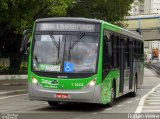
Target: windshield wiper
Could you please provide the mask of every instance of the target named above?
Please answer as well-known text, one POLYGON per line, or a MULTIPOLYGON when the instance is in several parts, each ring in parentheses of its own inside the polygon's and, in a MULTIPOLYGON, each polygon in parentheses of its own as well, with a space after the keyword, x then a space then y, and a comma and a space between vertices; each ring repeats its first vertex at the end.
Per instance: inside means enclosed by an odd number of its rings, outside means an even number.
POLYGON ((72 44, 70 39, 69 52, 68 60, 69 59, 71 59, 71 49, 75 46, 76 46, 79 41, 85 36, 85 33, 81 33, 80 36, 81 37, 72 44))
POLYGON ((70 44, 70 49, 69 47, 70 51, 76 44, 77 46, 77 44, 85 35, 85 33, 81 33, 80 38, 77 40, 71 45, 70 44))
POLYGON ((59 60, 60 47, 60 36, 59 39, 59 44, 57 43, 54 36, 50 34, 49 36, 51 37, 52 41, 56 47, 58 51, 58 58, 59 60))
POLYGON ((51 37, 52 41, 53 42, 54 42, 55 47, 56 45, 57 51, 59 47, 59 46, 55 39, 56 38, 52 35, 48 35, 51 37))

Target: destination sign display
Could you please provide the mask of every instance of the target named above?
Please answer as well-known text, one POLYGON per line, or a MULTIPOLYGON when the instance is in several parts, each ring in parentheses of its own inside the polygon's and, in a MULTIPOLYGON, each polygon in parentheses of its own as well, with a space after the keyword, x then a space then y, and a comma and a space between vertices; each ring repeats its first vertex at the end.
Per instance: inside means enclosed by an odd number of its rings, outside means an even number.
POLYGON ((75 31, 90 32, 95 32, 97 31, 96 26, 95 24, 89 24, 75 23, 37 23, 36 27, 36 31, 75 31))

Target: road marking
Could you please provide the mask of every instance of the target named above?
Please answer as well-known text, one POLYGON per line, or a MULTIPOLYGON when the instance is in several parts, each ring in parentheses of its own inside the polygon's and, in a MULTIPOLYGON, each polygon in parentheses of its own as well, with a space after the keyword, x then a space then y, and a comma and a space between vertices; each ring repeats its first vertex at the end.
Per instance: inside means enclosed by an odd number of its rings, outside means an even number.
POLYGON ((147 103, 150 104, 155 105, 159 105, 160 103, 147 103))
POLYGON ((80 119, 80 117, 74 117, 76 118, 72 118, 75 119, 80 119))
POLYGON ((0 100, 11 98, 20 96, 25 95, 29 95, 27 94, 22 94, 18 95, 8 96, 0 98, 0 100))
POLYGON ((141 90, 147 90, 145 89, 138 89, 141 90))
POLYGON ((136 99, 134 100, 141 100, 138 98, 136 99))
POLYGON ((130 101, 126 103, 128 103, 128 104, 134 101, 130 101))
POLYGON ((156 91, 152 93, 154 94, 152 95, 159 93, 160 93, 160 91, 156 91))
POLYGON ((153 99, 155 99, 160 98, 160 97, 147 97, 146 100, 153 99))
POLYGON ((160 102, 160 100, 151 100, 148 99, 144 101, 150 102, 148 101, 155 102, 160 102))
POLYGON ((117 107, 121 107, 125 104, 120 104, 122 105, 117 105, 117 107))
POLYGON ((107 111, 113 109, 111 108, 107 108, 109 109, 104 109, 107 111))
POLYGON ((95 113, 91 113, 93 114, 97 114, 97 112, 93 112, 95 113))
POLYGON ((157 89, 160 85, 160 82, 158 85, 153 88, 152 87, 152 91, 151 89, 147 94, 142 97, 136 110, 135 113, 141 113, 144 105, 144 102, 147 97, 148 96, 156 90, 156 87, 157 89))
POLYGON ((107 111, 111 110, 113 108, 108 108, 104 110, 99 113, 109 113, 107 111))
POLYGON ((141 112, 145 112, 152 113, 150 112, 154 113, 153 112, 155 113, 160 112, 160 110, 144 110, 141 112))
POLYGON ((159 97, 160 95, 158 93, 157 95, 153 94, 155 95, 150 95, 150 97, 159 97))
POLYGON ((152 108, 157 109, 155 108, 160 108, 160 106, 145 106, 142 108, 152 108))
POLYGON ((160 89, 157 88, 154 92, 160 92, 160 89))

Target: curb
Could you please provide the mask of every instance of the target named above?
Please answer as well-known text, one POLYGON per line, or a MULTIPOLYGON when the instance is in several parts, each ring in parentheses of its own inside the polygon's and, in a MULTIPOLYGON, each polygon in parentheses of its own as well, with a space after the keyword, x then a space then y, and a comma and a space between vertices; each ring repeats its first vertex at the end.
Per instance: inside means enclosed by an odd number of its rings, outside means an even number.
POLYGON ((27 86, 28 84, 28 80, 26 79, 19 79, 13 80, 9 79, 3 80, 0 79, 0 87, 11 86, 27 86))
POLYGON ((15 84, 11 83, 3 83, 1 84, 0 85, 1 86, 24 86, 28 84, 25 83, 13 83, 15 84))
POLYGON ((3 96, 7 96, 20 94, 24 94, 28 92, 27 90, 16 90, 14 91, 10 91, 4 92, 0 92, 0 97, 3 96))
POLYGON ((0 75, 0 80, 17 80, 28 79, 28 75, 0 75))
POLYGON ((22 83, 13 83, 15 84, 11 83, 4 83, 0 84, 0 86, 23 86, 28 84, 22 83))

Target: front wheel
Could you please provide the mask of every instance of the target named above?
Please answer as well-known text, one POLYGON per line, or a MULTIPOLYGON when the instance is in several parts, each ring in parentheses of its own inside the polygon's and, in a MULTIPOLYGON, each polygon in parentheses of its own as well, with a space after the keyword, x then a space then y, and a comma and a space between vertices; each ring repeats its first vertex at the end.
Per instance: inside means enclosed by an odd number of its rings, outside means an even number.
POLYGON ((111 91, 111 100, 109 104, 108 102, 108 106, 111 107, 113 106, 115 98, 115 87, 113 83, 111 91))
POLYGON ((53 107, 54 106, 58 106, 60 102, 48 101, 48 104, 53 107))

